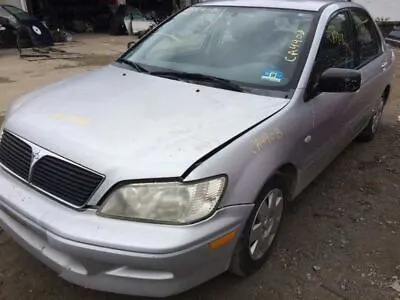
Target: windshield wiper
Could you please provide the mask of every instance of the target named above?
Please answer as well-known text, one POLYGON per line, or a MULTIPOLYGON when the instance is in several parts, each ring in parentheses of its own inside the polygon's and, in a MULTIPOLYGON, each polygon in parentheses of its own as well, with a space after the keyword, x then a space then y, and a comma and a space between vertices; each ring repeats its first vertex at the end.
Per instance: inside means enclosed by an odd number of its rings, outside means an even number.
POLYGON ((137 71, 143 73, 151 73, 148 70, 139 64, 123 58, 119 58, 118 60, 117 58, 117 62, 125 64, 133 68, 137 71))
POLYGON ((198 73, 190 73, 174 71, 157 71, 153 72, 150 72, 151 75, 174 78, 179 79, 202 82, 211 83, 221 88, 239 92, 244 92, 245 90, 239 85, 229 80, 209 75, 202 74, 198 73))

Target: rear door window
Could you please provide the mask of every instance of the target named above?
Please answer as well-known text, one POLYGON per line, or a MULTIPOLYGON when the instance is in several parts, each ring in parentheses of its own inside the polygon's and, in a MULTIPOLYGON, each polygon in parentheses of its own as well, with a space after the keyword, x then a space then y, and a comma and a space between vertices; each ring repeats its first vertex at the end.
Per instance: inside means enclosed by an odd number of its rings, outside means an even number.
POLYGON ((350 11, 353 19, 356 30, 356 40, 358 44, 359 48, 360 62, 363 66, 377 57, 382 53, 382 42, 378 31, 376 26, 374 22, 367 12, 361 9, 353 9, 350 11))

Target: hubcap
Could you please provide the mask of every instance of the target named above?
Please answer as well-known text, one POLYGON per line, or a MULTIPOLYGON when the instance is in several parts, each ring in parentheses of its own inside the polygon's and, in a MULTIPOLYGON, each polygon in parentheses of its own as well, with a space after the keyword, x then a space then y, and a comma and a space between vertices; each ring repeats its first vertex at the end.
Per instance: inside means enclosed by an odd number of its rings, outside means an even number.
POLYGON ((374 133, 376 132, 378 128, 382 117, 384 106, 384 102, 385 101, 381 100, 377 109, 374 114, 372 121, 372 132, 374 133))
POLYGON ((251 257, 254 261, 260 259, 267 251, 271 245, 276 235, 282 216, 284 203, 282 190, 276 189, 270 191, 262 202, 254 218, 249 241, 249 248, 251 257))

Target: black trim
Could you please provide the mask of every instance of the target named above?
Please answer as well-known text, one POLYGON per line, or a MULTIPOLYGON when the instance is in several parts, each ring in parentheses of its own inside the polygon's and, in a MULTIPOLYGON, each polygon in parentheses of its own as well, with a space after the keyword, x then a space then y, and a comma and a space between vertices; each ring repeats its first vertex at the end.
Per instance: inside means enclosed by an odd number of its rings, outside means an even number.
POLYGON ((354 24, 354 21, 351 15, 349 8, 345 8, 347 9, 344 9, 345 13, 347 16, 348 20, 348 24, 346 25, 346 29, 348 32, 348 38, 352 41, 352 45, 354 52, 354 69, 358 71, 357 67, 360 63, 360 53, 357 41, 356 34, 357 36, 357 31, 354 24))
POLYGON ((359 66, 361 63, 361 59, 359 43, 357 41, 357 37, 358 33, 356 27, 354 19, 350 11, 352 9, 350 8, 346 10, 351 23, 353 35, 354 43, 357 57, 356 65, 358 66, 354 69, 359 70, 359 66))
POLYGON ((181 177, 185 178, 190 175, 190 173, 194 170, 206 160, 226 147, 237 139, 244 135, 261 124, 281 111, 288 105, 290 101, 288 101, 288 103, 271 115, 255 124, 250 127, 222 144, 205 155, 198 160, 194 163, 183 173, 181 177))
POLYGON ((97 209, 96 214, 101 217, 112 219, 124 220, 128 221, 161 225, 180 226, 186 226, 199 223, 211 217, 220 209, 219 205, 224 197, 229 181, 229 177, 225 174, 221 174, 190 181, 185 181, 180 177, 163 178, 153 179, 126 180, 119 182, 112 187, 108 191, 102 198, 99 202, 98 205, 89 207, 87 208, 97 209), (179 183, 183 185, 191 185, 219 178, 223 178, 221 177, 225 178, 225 184, 221 193, 221 195, 213 210, 209 214, 202 218, 188 223, 179 223, 167 222, 152 220, 124 217, 112 216, 104 214, 100 212, 102 208, 105 204, 107 199, 113 192, 122 187, 128 185, 136 184, 155 183, 179 183))

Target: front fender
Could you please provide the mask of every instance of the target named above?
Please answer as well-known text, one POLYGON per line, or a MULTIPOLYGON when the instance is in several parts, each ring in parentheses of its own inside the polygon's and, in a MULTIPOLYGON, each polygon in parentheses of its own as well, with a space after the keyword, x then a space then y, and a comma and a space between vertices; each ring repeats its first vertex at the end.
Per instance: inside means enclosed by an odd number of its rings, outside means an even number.
POLYGON ((312 118, 307 118, 307 114, 301 113, 291 105, 289 105, 272 117, 266 120, 248 132, 244 134, 197 166, 185 179, 189 181, 199 179, 213 175, 224 174, 228 175, 228 185, 223 199, 221 200, 220 207, 253 203, 262 188, 268 179, 275 175, 277 170, 284 164, 289 163, 300 167, 302 158, 298 153, 302 153, 300 148, 304 144, 304 140, 303 136, 312 125, 312 118), (297 126, 302 122, 303 126, 297 126))

